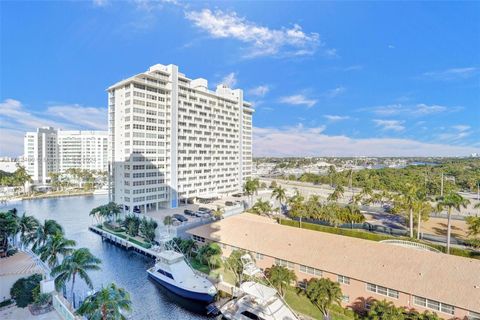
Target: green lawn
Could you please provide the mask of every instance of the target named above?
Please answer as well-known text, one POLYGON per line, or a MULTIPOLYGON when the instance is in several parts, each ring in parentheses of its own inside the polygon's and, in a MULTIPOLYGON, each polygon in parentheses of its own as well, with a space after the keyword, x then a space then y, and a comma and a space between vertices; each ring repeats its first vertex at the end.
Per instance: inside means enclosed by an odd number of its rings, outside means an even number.
POLYGON ((151 247, 151 244, 150 244, 146 242, 140 241, 136 239, 131 237, 127 234, 124 232, 117 232, 111 229, 104 225, 102 225, 97 226, 97 227, 117 236, 121 238, 136 244, 145 248, 148 249, 151 247))

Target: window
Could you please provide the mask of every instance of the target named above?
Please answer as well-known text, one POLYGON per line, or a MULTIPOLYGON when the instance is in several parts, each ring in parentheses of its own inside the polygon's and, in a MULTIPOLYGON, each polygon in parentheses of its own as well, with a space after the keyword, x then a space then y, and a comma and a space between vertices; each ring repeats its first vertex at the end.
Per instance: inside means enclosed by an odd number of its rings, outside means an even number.
POLYGON ((345 303, 349 303, 349 296, 347 295, 343 295, 342 298, 342 302, 345 303))
POLYGON ((349 285, 350 283, 350 278, 345 276, 339 275, 338 275, 337 279, 339 283, 349 285))
POLYGON ((300 272, 317 276, 321 277, 322 275, 322 271, 318 269, 310 267, 304 265, 300 265, 299 268, 300 272))
POLYGON ((281 266, 291 269, 294 269, 294 263, 286 260, 279 259, 275 259, 275 264, 281 266))
POLYGON ((259 260, 263 260, 264 256, 264 255, 260 253, 256 253, 255 256, 256 259, 259 260))
POLYGON ((204 243, 205 242, 205 238, 203 237, 198 236, 196 235, 191 236, 193 237, 193 240, 204 243))
POLYGON ((171 273, 169 273, 161 269, 158 269, 157 272, 167 277, 172 279, 172 280, 174 279, 171 273))
POLYGON ((398 291, 384 287, 369 283, 367 283, 366 287, 367 291, 373 292, 378 294, 381 295, 387 296, 389 297, 398 299, 399 298, 399 294, 398 291))
POLYGON ((468 319, 471 320, 480 320, 480 313, 475 313, 477 312, 470 311, 468 315, 468 319))
MULTIPOLYGON (((431 310, 438 311, 448 314, 453 315, 455 310, 453 306, 439 302, 440 301, 431 300, 426 298, 414 296, 414 304, 431 310)), ((477 319, 480 319, 480 317, 477 317, 477 319)), ((474 319, 476 318, 472 318, 470 319, 474 319)), ((469 313, 472 314, 472 312, 469 313)))

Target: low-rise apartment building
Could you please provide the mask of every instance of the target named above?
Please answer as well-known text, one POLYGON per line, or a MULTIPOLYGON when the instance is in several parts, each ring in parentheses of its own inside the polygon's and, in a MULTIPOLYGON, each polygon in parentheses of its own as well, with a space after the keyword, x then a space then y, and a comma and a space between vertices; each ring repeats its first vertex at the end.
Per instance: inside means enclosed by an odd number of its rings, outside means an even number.
POLYGON ((251 253, 259 267, 264 269, 276 264, 284 266, 294 271, 299 281, 298 285, 303 286, 307 280, 313 277, 326 277, 339 282, 343 293, 343 306, 367 308, 372 299, 392 301, 395 305, 415 309, 421 312, 427 310, 436 313, 443 318, 480 319, 480 260, 466 258, 383 243, 314 231, 281 225, 270 219, 250 214, 241 214, 186 231, 199 243, 217 242, 221 245, 224 256, 228 256, 234 249, 242 249, 251 253))
POLYGON ((24 163, 27 173, 31 175, 35 184, 46 184, 49 180, 49 174, 54 173, 63 172, 71 168, 85 169, 101 171, 107 171, 107 165, 108 135, 107 131, 82 131, 60 130, 50 127, 38 128, 36 132, 26 132, 24 139, 24 163))

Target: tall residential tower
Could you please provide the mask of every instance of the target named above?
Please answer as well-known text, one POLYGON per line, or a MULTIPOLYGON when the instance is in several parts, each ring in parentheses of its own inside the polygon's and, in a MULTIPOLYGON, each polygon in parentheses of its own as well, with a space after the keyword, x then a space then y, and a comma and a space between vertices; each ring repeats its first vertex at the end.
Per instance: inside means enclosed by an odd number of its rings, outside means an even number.
POLYGON ((161 208, 178 206, 179 201, 201 197, 216 197, 222 194, 241 192, 245 180, 251 176, 252 168, 252 115, 254 111, 250 103, 243 100, 243 91, 239 89, 233 90, 224 85, 219 85, 214 92, 209 90, 207 80, 203 79, 190 79, 178 71, 178 66, 157 64, 151 67, 145 72, 116 83, 108 89, 109 121, 109 142, 110 200, 123 205, 127 212, 137 208, 143 211, 161 208))

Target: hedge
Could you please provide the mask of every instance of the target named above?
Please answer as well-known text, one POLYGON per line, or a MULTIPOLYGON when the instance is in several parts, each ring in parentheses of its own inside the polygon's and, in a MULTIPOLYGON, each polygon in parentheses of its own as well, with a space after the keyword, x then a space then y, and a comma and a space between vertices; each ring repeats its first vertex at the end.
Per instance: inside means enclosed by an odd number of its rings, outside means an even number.
MULTIPOLYGON (((402 237, 396 237, 378 234, 367 232, 358 231, 349 229, 338 228, 314 224, 306 222, 301 222, 301 228, 311 230, 346 236, 368 240, 374 241, 378 241, 394 239, 398 239, 415 242, 421 243, 429 246, 446 253, 446 247, 442 245, 438 244, 434 244, 425 242, 414 239, 402 237)), ((450 254, 463 257, 471 258, 480 259, 480 252, 464 249, 454 247, 450 247, 450 254)), ((298 221, 282 219, 278 219, 278 222, 283 225, 300 228, 300 224, 298 221)))

